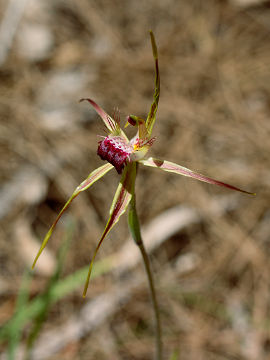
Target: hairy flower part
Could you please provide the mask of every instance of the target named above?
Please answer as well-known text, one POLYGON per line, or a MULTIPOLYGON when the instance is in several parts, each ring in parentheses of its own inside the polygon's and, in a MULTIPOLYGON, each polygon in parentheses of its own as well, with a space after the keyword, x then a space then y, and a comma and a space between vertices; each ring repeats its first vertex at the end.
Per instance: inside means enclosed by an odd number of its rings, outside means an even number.
POLYGON ((109 135, 103 140, 99 142, 97 153, 102 159, 107 161, 113 165, 119 174, 121 174, 124 167, 130 159, 130 156, 134 148, 128 143, 127 143, 125 139, 119 136, 111 136, 109 135))
POLYGON ((35 258, 32 267, 34 267, 40 255, 44 249, 58 221, 74 199, 83 191, 85 191, 114 167, 120 175, 123 172, 110 209, 110 214, 107 224, 95 250, 90 263, 89 270, 83 294, 85 296, 90 278, 94 260, 102 242, 119 219, 126 211, 129 204, 134 197, 134 189, 138 163, 146 166, 189 177, 204 182, 224 187, 245 193, 255 195, 255 194, 206 176, 169 161, 152 158, 145 158, 146 153, 148 152, 155 139, 151 137, 153 126, 156 120, 156 114, 158 106, 160 91, 160 80, 158 64, 158 54, 154 36, 151 30, 150 33, 152 49, 155 64, 155 88, 152 103, 146 121, 143 119, 134 115, 128 115, 126 126, 131 125, 137 128, 137 133, 130 141, 120 126, 120 117, 117 111, 113 117, 109 116, 95 101, 89 98, 82 99, 79 101, 88 101, 99 115, 103 121, 108 131, 108 136, 99 142, 97 153, 102 159, 109 162, 91 172, 88 176, 75 190, 58 215, 56 219, 47 233, 35 258))
MULTIPOLYGON (((113 165, 119 174, 121 174, 125 165, 131 162, 142 160, 154 142, 156 138, 151 138, 149 133, 147 130, 145 120, 134 115, 127 116, 127 122, 125 127, 129 125, 129 124, 138 128, 137 134, 129 142, 123 131, 119 136, 120 123, 120 117, 118 111, 113 117, 114 121, 119 127, 117 131, 111 117, 105 115, 107 120, 109 121, 109 125, 112 130, 109 130, 110 134, 101 141, 99 143, 97 153, 102 160, 106 160, 113 165)), ((99 113, 105 113, 101 108, 99 113)), ((97 110, 99 107, 96 103, 97 110)))

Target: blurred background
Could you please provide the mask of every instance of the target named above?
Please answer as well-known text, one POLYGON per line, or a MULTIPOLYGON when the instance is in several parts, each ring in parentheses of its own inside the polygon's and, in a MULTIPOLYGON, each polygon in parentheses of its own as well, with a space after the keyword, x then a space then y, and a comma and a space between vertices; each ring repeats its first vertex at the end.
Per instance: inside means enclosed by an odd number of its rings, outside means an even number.
POLYGON ((270 106, 270 3, 257 0, 150 0, 146 1, 102 0, 1 0, 0 5, 0 247, 0 359, 152 359, 154 352, 154 328, 145 272, 137 250, 129 236, 125 214, 105 240, 95 262, 95 271, 86 299, 82 298, 83 285, 91 256, 106 223, 110 206, 119 178, 114 170, 77 198, 59 224, 34 271, 28 271, 44 236, 61 208, 79 183, 94 169, 103 163, 96 154, 99 135, 104 135, 104 125, 88 103, 77 103, 81 97, 91 97, 111 115, 119 107, 123 123, 129 113, 146 118, 152 99, 154 84, 154 65, 148 29, 155 33, 159 54, 161 81, 161 94, 154 134, 157 138, 150 155, 178 163, 207 175, 257 193, 256 198, 149 168, 140 168, 137 184, 137 203, 156 283, 163 327, 164 359, 262 360, 270 358, 270 266, 269 262, 270 220, 269 200, 270 106))

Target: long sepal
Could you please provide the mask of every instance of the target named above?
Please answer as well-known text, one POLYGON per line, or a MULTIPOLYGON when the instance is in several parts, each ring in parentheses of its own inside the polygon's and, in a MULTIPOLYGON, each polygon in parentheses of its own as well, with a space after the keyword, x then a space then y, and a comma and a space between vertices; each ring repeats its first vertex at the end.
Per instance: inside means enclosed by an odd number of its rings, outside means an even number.
POLYGON ((32 268, 33 269, 38 259, 45 247, 52 234, 53 231, 56 225, 63 214, 67 209, 71 203, 81 192, 86 190, 87 189, 103 176, 110 170, 114 167, 112 165, 108 163, 96 169, 92 172, 89 175, 75 190, 58 215, 56 219, 47 233, 35 258, 33 263, 32 268))
POLYGON ((110 210, 110 216, 103 233, 96 248, 93 256, 90 263, 88 274, 85 284, 83 294, 85 298, 88 287, 90 279, 94 261, 98 251, 102 243, 106 236, 113 227, 119 220, 120 216, 124 214, 131 200, 136 176, 136 163, 129 163, 125 168, 120 182, 115 194, 110 210))
POLYGON ((241 192, 252 195, 257 195, 254 193, 252 193, 241 189, 234 186, 214 179, 193 171, 189 169, 174 163, 164 160, 157 159, 153 158, 149 158, 147 159, 138 161, 144 165, 161 169, 168 172, 171 172, 185 176, 193 178, 200 181, 228 188, 232 190, 240 191, 241 192))
POLYGON ((153 97, 153 101, 151 105, 150 110, 147 117, 146 123, 146 127, 148 131, 149 135, 151 135, 153 126, 155 122, 156 118, 156 114, 158 106, 159 99, 160 93, 160 78, 158 62, 158 55, 157 48, 154 35, 152 31, 150 31, 151 42, 152 46, 152 50, 155 63, 155 89, 153 97))

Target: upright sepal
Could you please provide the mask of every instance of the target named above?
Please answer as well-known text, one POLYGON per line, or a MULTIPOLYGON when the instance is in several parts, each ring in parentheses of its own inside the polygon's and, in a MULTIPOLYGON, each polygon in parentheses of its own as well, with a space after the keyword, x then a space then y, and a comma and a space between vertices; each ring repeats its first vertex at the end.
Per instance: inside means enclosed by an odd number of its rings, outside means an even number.
POLYGON ((255 194, 241 189, 234 186, 214 179, 193 171, 189 169, 174 163, 165 160, 161 160, 157 159, 151 157, 147 159, 138 161, 144 165, 161 169, 168 172, 171 172, 185 176, 193 178, 200 181, 224 187, 252 195, 256 195, 255 194))
POLYGON ((47 233, 35 258, 33 263, 32 268, 33 269, 38 259, 45 247, 52 234, 53 231, 56 225, 63 214, 67 209, 71 203, 81 192, 86 190, 87 189, 103 176, 110 170, 114 167, 110 164, 108 163, 96 169, 92 172, 89 175, 75 190, 58 215, 56 219, 47 233))
POLYGON ((146 127, 149 134, 150 135, 151 135, 153 126, 155 122, 156 118, 156 114, 158 106, 159 99, 160 93, 160 79, 158 61, 158 55, 157 48, 154 35, 152 31, 150 31, 151 42, 152 46, 152 50, 155 63, 155 89, 153 99, 153 101, 151 105, 150 110, 147 117, 146 123, 146 127))
POLYGON ((93 256, 90 263, 89 270, 87 278, 84 289, 83 295, 85 298, 91 275, 93 264, 98 251, 102 243, 106 236, 118 221, 121 215, 125 213, 132 197, 136 175, 136 163, 130 163, 125 166, 121 180, 115 194, 110 210, 110 216, 100 240, 96 248, 93 256))

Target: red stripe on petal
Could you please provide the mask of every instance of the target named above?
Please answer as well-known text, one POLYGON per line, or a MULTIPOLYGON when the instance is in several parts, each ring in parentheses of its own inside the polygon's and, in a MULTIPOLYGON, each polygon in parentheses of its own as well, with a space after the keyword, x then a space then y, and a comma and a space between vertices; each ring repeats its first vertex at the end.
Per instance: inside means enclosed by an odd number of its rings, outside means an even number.
POLYGON ((131 199, 136 175, 136 163, 130 163, 125 169, 118 187, 115 194, 110 211, 110 216, 103 233, 101 239, 100 239, 90 263, 88 274, 84 289, 83 295, 85 298, 91 275, 93 264, 97 253, 102 243, 106 236, 118 221, 120 217, 124 214, 131 199))
POLYGON ((171 172, 196 179, 203 182, 228 188, 232 190, 233 190, 245 193, 252 195, 256 195, 253 193, 246 191, 234 186, 214 179, 193 171, 189 169, 174 163, 164 160, 150 158, 146 160, 141 160, 140 162, 147 166, 159 168, 165 171, 171 172))

